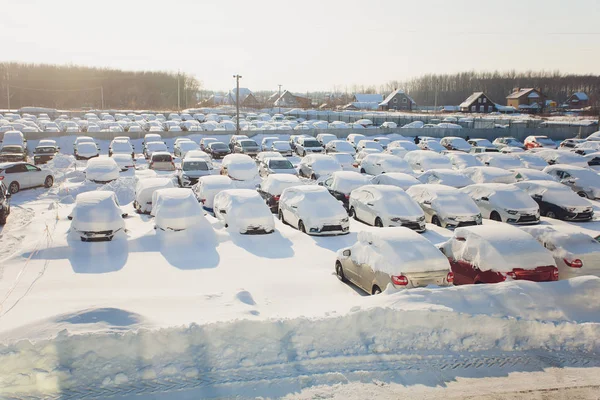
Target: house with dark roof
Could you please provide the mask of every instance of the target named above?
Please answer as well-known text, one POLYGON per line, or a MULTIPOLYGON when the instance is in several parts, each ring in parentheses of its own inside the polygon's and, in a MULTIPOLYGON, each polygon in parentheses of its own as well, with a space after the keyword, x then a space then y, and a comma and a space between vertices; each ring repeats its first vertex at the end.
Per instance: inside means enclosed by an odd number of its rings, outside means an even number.
POLYGON ((379 105, 379 109, 384 111, 391 110, 403 110, 410 111, 416 106, 416 102, 407 94, 403 91, 399 89, 396 89, 385 98, 379 105))
POLYGON ((545 107, 546 96, 541 92, 539 88, 515 88, 512 93, 507 96, 507 105, 513 107, 521 112, 529 112, 534 113, 543 111, 545 107))
POLYGON ((495 111, 496 109, 494 102, 491 101, 484 92, 475 92, 466 99, 459 106, 461 112, 478 113, 489 113, 495 111))
MULTIPOLYGON (((246 88, 241 88, 240 86, 239 90, 240 102, 240 106, 246 108, 260 108, 260 104, 250 89, 246 88)), ((227 97, 226 95, 225 103, 231 105, 236 105, 236 89, 234 88, 228 92, 227 97)))
POLYGON ((273 104, 276 107, 302 108, 309 108, 312 106, 312 102, 309 98, 293 94, 291 91, 285 90, 277 99, 273 104))
POLYGON ((565 103, 566 107, 572 109, 580 109, 589 106, 589 98, 586 93, 582 92, 577 92, 575 93, 574 93, 569 97, 565 103))

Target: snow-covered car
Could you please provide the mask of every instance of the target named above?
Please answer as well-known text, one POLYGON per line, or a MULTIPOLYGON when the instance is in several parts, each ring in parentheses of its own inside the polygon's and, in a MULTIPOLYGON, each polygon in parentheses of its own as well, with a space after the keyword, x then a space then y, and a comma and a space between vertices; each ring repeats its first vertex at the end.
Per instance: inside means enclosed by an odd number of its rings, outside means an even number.
POLYGON ((350 195, 349 204, 350 216, 367 224, 378 227, 397 227, 402 226, 420 232, 425 232, 425 215, 419 204, 414 201, 404 190, 399 187, 390 185, 365 185, 353 190, 350 195))
POLYGON ((592 153, 599 152, 600 150, 600 141, 586 141, 584 142, 579 144, 575 146, 572 151, 576 153, 577 154, 584 155, 592 153))
POLYGON ((525 147, 524 143, 523 143, 519 141, 513 137, 501 137, 494 139, 493 144, 500 150, 506 147, 514 147, 524 149, 525 147))
POLYGON ((448 157, 431 151, 421 150, 409 151, 404 157, 404 160, 408 162, 412 169, 416 172, 423 172, 432 169, 452 169, 452 164, 448 157))
POLYGON ((542 148, 556 149, 557 147, 556 143, 551 139, 546 136, 534 135, 527 137, 524 142, 525 149, 540 148, 544 147, 542 148))
POLYGON ((350 281, 369 294, 376 295, 390 287, 396 289, 406 289, 431 285, 444 286, 452 285, 454 277, 447 259, 432 243, 417 233, 405 228, 384 228, 374 231, 361 231, 357 237, 358 241, 351 247, 340 249, 337 254, 335 265, 336 275, 341 282, 350 281))
POLYGON ((461 192, 468 194, 473 200, 478 207, 483 217, 500 222, 506 222, 510 224, 539 224, 540 212, 538 204, 531 198, 527 192, 512 184, 488 183, 470 185, 462 189, 461 192))
POLYGON ((542 170, 549 165, 542 157, 540 157, 536 154, 528 152, 522 153, 514 153, 514 156, 518 158, 522 163, 525 168, 529 168, 533 169, 542 170))
POLYGON ((246 138, 241 138, 233 142, 233 147, 232 152, 250 156, 256 156, 260 151, 260 147, 254 140, 246 138))
POLYGON ((436 184, 421 184, 412 186, 405 191, 417 202, 424 211, 427 221, 439 226, 451 229, 464 226, 479 225, 482 223, 482 216, 477 206, 467 194, 461 192, 457 189, 449 186, 436 184))
POLYGON ((26 148, 20 145, 10 144, 3 144, 0 148, 0 162, 8 162, 27 161, 27 152, 26 148))
POLYGON ((287 159, 279 155, 277 152, 277 157, 269 157, 264 159, 260 161, 258 166, 259 170, 259 174, 262 178, 271 174, 288 174, 297 175, 297 172, 292 163, 287 159))
MULTIPOLYGON (((386 150, 388 146, 392 141, 388 138, 379 136, 380 137, 374 137, 373 140, 379 144, 384 150, 386 150)), ((383 125, 382 126, 383 128, 383 125)))
POLYGON ((521 228, 526 232, 534 237, 544 247, 551 252, 559 272, 559 279, 568 279, 586 275, 592 275, 600 277, 600 243, 590 236, 577 230, 576 228, 558 225, 551 226, 545 225, 546 226, 527 227, 521 228))
POLYGON ((453 169, 431 169, 419 174, 417 178, 421 183, 440 184, 450 186, 456 188, 462 188, 466 186, 471 185, 474 183, 471 179, 461 172, 453 169))
POLYGON ((594 214, 592 204, 586 199, 579 196, 566 186, 558 182, 529 180, 515 183, 514 185, 520 188, 529 194, 539 205, 541 215, 552 218, 570 221, 587 221, 591 220, 594 214))
POLYGON ((600 152, 596 152, 594 153, 590 153, 583 156, 587 161, 588 165, 588 168, 598 171, 600 170, 600 152))
POLYGON ((362 134, 352 133, 346 137, 346 141, 352 145, 354 147, 356 147, 360 141, 366 139, 366 136, 362 134))
POLYGON ((440 144, 448 150, 452 150, 464 152, 469 152, 472 146, 464 139, 460 137, 445 137, 440 140, 440 144))
POLYGON ((379 152, 383 152, 383 147, 377 142, 373 140, 363 139, 357 143, 356 147, 356 151, 359 152, 366 149, 373 149, 378 151, 379 152))
POLYGON ((387 173, 374 176, 371 180, 371 184, 378 185, 390 185, 398 187, 406 190, 410 187, 414 185, 421 184, 421 182, 411 174, 401 173, 387 173))
POLYGON ((359 172, 359 165, 351 154, 347 153, 329 153, 328 155, 335 159, 341 166, 343 171, 352 171, 359 172))
POLYGON ((125 223, 123 219, 128 215, 122 211, 120 207, 115 193, 111 191, 104 191, 99 190, 77 194, 75 201, 75 206, 68 218, 71 220, 71 230, 79 236, 81 241, 104 240, 110 241, 117 233, 125 230, 125 223))
POLYGON ((483 166, 483 163, 475 155, 463 152, 455 151, 449 151, 443 154, 449 158, 452 164, 453 168, 459 170, 470 167, 477 166, 483 166))
POLYGON ((405 139, 401 140, 396 140, 391 142, 388 146, 386 150, 388 153, 390 149, 398 148, 399 149, 404 149, 406 152, 416 150, 420 150, 420 148, 413 142, 412 142, 405 139))
POLYGON ((40 140, 38 144, 35 148, 33 153, 35 165, 44 164, 53 159, 58 153, 60 148, 57 144, 55 140, 43 139, 45 140, 40 140))
POLYGON ((575 138, 569 138, 571 139, 566 139, 562 141, 559 145, 559 148, 563 148, 568 150, 571 149, 575 148, 578 144, 585 143, 587 139, 575 138))
POLYGON ((311 153, 323 153, 324 150, 321 144, 315 138, 311 137, 300 137, 297 141, 295 147, 295 153, 298 155, 303 157, 311 153))
POLYGON ((95 142, 80 142, 75 145, 74 153, 76 160, 88 160, 95 157, 99 157, 99 149, 95 142))
POLYGON ((217 175, 212 175, 210 176, 206 176, 199 178, 197 184, 193 186, 193 189, 197 199, 202 205, 205 210, 213 214, 213 206, 214 198, 221 190, 234 189, 235 187, 234 181, 227 176, 217 175))
POLYGON ((153 151, 149 159, 149 169, 157 171, 175 171, 176 169, 172 155, 168 152, 162 151, 153 151))
POLYGON ((268 136, 263 138, 261 142, 261 151, 270 151, 273 143, 276 141, 280 141, 280 138, 275 136, 268 136))
POLYGON ((420 140, 418 147, 423 150, 427 150, 432 151, 439 153, 440 153, 446 150, 446 148, 445 147, 441 145, 439 141, 434 139, 429 139, 425 140, 420 140))
POLYGON ((273 214, 261 196, 255 190, 247 189, 229 189, 219 192, 214 198, 214 213, 216 218, 223 223, 226 228, 230 228, 242 234, 265 234, 272 233, 275 229, 275 224, 273 214))
POLYGON ((327 154, 332 153, 337 153, 341 152, 350 154, 354 156, 356 154, 356 150, 352 144, 347 141, 341 140, 332 140, 325 145, 325 151, 327 154))
POLYGON ((507 280, 527 280, 539 282, 558 280, 559 273, 551 253, 543 247, 531 235, 516 227, 506 224, 495 223, 487 225, 459 228, 455 230, 452 238, 442 245, 442 250, 449 259, 454 277, 454 285, 486 283, 498 283, 507 280))
POLYGON ((506 154, 516 153, 520 153, 525 152, 525 150, 519 147, 504 147, 498 150, 501 151, 499 152, 506 154))
POLYGON ((153 142, 149 142, 145 145, 143 153, 146 159, 150 159, 153 153, 158 152, 165 153, 169 153, 167 147, 167 145, 161 141, 155 141, 153 142))
POLYGON ((515 183, 516 181, 514 174, 510 171, 501 168, 485 166, 479 167, 469 167, 462 170, 461 171, 472 180, 476 183, 515 183))
POLYGON ((495 167, 505 169, 512 169, 519 168, 523 167, 523 164, 519 158, 513 156, 513 155, 496 152, 487 152, 478 154, 475 156, 486 166, 495 167))
POLYGON ((369 184, 369 179, 364 175, 357 172, 347 171, 337 171, 318 183, 320 185, 328 189, 332 196, 341 202, 347 211, 349 207, 349 200, 351 192, 355 189, 365 185, 369 184))
POLYGON ((471 139, 467 141, 472 147, 482 147, 490 150, 493 152, 498 151, 498 148, 487 139, 477 138, 475 139, 471 139))
POLYGON ((210 142, 205 148, 205 152, 210 155, 214 159, 221 159, 230 154, 231 154, 231 150, 229 148, 225 143, 221 142, 210 142))
POLYGON ((324 148, 330 141, 337 140, 337 136, 333 134, 321 133, 319 134, 317 134, 316 139, 324 148))
POLYGON ((254 160, 249 156, 245 154, 231 154, 224 157, 221 166, 221 175, 225 175, 233 180, 240 181, 253 181, 257 179, 258 175, 258 169, 254 160))
POLYGON ((531 180, 539 180, 556 181, 556 179, 550 175, 542 171, 536 169, 526 168, 516 168, 511 170, 513 173, 517 182, 531 180))
POLYGON ((203 160, 207 162, 212 165, 212 160, 210 155, 205 152, 201 150, 191 150, 186 153, 184 160, 203 160))
POLYGON ((292 156, 292 150, 289 143, 290 142, 279 140, 273 142, 270 149, 269 150, 278 152, 283 156, 292 156))
POLYGON ((155 178, 149 177, 151 178, 140 179, 137 181, 135 189, 135 198, 133 204, 133 206, 138 213, 150 214, 152 208, 152 198, 153 194, 156 190, 175 187, 171 178, 153 177, 155 178))
POLYGON ((600 175, 591 169, 563 164, 556 164, 547 167, 542 171, 556 178, 561 183, 569 187, 580 196, 591 199, 600 199, 600 175))
POLYGON ((561 164, 566 164, 586 168, 588 167, 588 160, 581 155, 572 152, 567 150, 551 150, 543 150, 535 153, 536 155, 542 158, 550 165, 561 164))
POLYGON ((321 186, 313 185, 305 185, 303 186, 294 186, 285 189, 280 196, 278 217, 281 221, 295 227, 302 232, 311 235, 326 235, 345 234, 349 233, 349 219, 346 211, 340 202, 330 195, 327 189, 321 186))
POLYGON ((404 173, 412 173, 412 169, 408 162, 398 157, 389 154, 379 153, 369 154, 362 159, 360 165, 360 172, 372 175, 377 175, 387 173, 399 172, 404 173))
POLYGON ((107 183, 119 178, 121 169, 113 158, 103 157, 98 157, 89 160, 85 170, 86 179, 96 183, 107 183))
POLYGON ((114 154, 128 154, 133 157, 135 155, 133 147, 129 140, 113 139, 109 145, 108 152, 109 158, 114 154))
POLYGON ((201 159, 187 158, 181 161, 181 167, 177 169, 176 175, 178 183, 180 187, 190 187, 196 184, 200 177, 211 175, 213 173, 213 169, 211 163, 201 159))
POLYGON ((8 189, 9 194, 14 194, 20 191, 18 190, 42 186, 49 188, 53 186, 54 182, 54 178, 51 172, 47 170, 44 170, 34 165, 24 162, 8 162, 4 163, 0 163, 0 179, 8 189))
POLYGON ((119 167, 121 171, 126 171, 130 169, 131 168, 135 168, 135 163, 133 157, 129 154, 125 154, 115 153, 111 158, 116 162, 119 167))
POLYGON ((258 185, 257 191, 265 201, 273 213, 278 214, 279 200, 283 190, 289 187, 302 185, 303 183, 297 176, 288 174, 273 174, 268 176, 258 185))
POLYGON ((164 231, 179 231, 191 229, 198 230, 212 230, 212 228, 204 216, 202 208, 196 199, 192 191, 180 188, 162 188, 154 191, 152 195, 152 206, 151 215, 154 216, 155 227, 164 231))
POLYGON ((186 154, 188 151, 197 150, 200 148, 198 144, 191 140, 185 140, 174 144, 173 149, 173 153, 175 157, 177 157, 184 158, 186 154))
POLYGON ((309 154, 301 159, 297 169, 300 176, 315 180, 320 177, 332 174, 334 172, 343 170, 342 169, 341 165, 331 156, 323 154, 309 154))
POLYGON ((205 137, 201 139, 199 143, 200 149, 203 151, 207 151, 209 144, 213 143, 220 142, 219 139, 212 137, 205 137))

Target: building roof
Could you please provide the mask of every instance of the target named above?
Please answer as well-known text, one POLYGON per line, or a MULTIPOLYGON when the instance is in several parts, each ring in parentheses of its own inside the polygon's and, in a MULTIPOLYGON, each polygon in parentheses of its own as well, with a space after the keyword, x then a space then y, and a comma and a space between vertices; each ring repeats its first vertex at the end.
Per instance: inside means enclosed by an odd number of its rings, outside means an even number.
POLYGON ((534 88, 521 88, 513 92, 506 97, 508 99, 518 99, 522 97, 527 95, 529 97, 537 97, 535 96, 531 96, 531 92, 536 92, 538 98, 539 96, 538 91, 534 88))
POLYGON ((285 90, 281 95, 274 103, 275 106, 284 106, 288 104, 286 98, 292 97, 296 102, 310 102, 312 101, 308 98, 303 96, 298 96, 287 90, 285 90))
POLYGON ((571 97, 575 96, 578 100, 582 101, 586 101, 589 100, 589 99, 586 93, 582 92, 575 92, 571 97))
MULTIPOLYGON (((247 88, 244 88, 240 87, 239 90, 240 99, 243 101, 245 99, 250 95, 253 94, 251 90, 247 88)), ((228 93, 228 100, 233 104, 235 104, 236 100, 236 88, 232 88, 228 93)))
POLYGON ((362 103, 366 103, 375 102, 379 104, 383 101, 383 96, 380 94, 354 94, 354 96, 355 102, 362 103))
POLYGON ((483 92, 475 92, 471 95, 464 101, 458 106, 462 108, 464 107, 468 107, 474 102, 482 95, 485 93, 483 92))
POLYGON ((391 93, 387 96, 385 100, 378 105, 383 106, 387 106, 392 99, 398 94, 404 94, 411 102, 411 103, 416 105, 416 102, 407 94, 402 90, 398 89, 396 89, 391 93))
MULTIPOLYGON (((379 102, 352 102, 348 105, 351 105, 356 109, 373 110, 377 110, 379 106, 379 102)), ((348 108, 348 106, 347 106, 343 108, 348 108)))

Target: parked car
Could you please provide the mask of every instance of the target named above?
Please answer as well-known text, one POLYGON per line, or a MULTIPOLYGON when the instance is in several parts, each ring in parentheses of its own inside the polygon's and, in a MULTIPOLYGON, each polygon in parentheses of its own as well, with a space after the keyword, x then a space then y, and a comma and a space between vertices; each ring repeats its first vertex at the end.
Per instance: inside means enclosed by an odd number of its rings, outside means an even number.
POLYGON ((20 145, 6 144, 3 143, 0 149, 0 162, 8 162, 27 161, 27 149, 20 145))
MULTIPOLYGON (((388 138, 379 136, 380 137, 374 137, 373 140, 379 144, 383 149, 384 150, 386 150, 389 145, 389 144, 393 141, 388 138)), ((388 123, 392 124, 394 123, 390 122, 388 123)), ((383 125, 380 127, 384 127, 383 125)))
POLYGON ((361 140, 366 139, 366 136, 362 134, 352 133, 347 136, 346 141, 350 143, 352 146, 356 148, 356 147, 360 141, 361 140))
POLYGON ((391 227, 397 227, 402 226, 420 232, 425 232, 425 215, 419 204, 414 201, 404 190, 399 187, 390 185, 364 185, 352 191, 350 196, 349 203, 350 216, 367 224, 378 227, 390 226, 391 227))
POLYGON ((36 166, 25 162, 8 162, 4 163, 0 163, 0 181, 2 181, 8 189, 9 193, 14 194, 23 189, 42 186, 49 188, 53 186, 54 178, 50 171, 43 170, 36 166))
POLYGON ((221 159, 228 155, 228 154, 232 154, 229 148, 225 143, 219 142, 211 142, 205 147, 205 151, 214 159, 221 159))
POLYGON ((298 169, 299 176, 309 178, 315 180, 322 176, 330 175, 334 172, 343 170, 341 166, 335 159, 330 156, 322 154, 309 154, 301 159, 298 169))
POLYGON ((544 159, 549 165, 562 164, 566 164, 579 167, 586 168, 588 167, 588 160, 581 155, 565 150, 551 150, 543 150, 535 153, 536 155, 544 159))
POLYGON ((341 152, 343 153, 347 153, 353 156, 356 154, 356 150, 352 144, 347 141, 341 140, 332 140, 325 145, 325 152, 328 154, 333 153, 337 153, 341 152))
POLYGON ((347 211, 349 208, 349 200, 351 192, 356 189, 369 183, 369 179, 365 176, 359 173, 350 171, 336 171, 317 184, 321 185, 328 189, 332 196, 341 202, 347 211))
POLYGON ((221 166, 221 175, 225 175, 234 180, 239 181, 255 181, 258 177, 258 171, 256 163, 250 156, 243 154, 231 154, 224 157, 221 166))
POLYGON ((531 180, 537 180, 556 181, 556 179, 550 175, 542 171, 536 169, 526 168, 516 168, 511 170, 514 175, 517 182, 531 180))
MULTIPOLYGON (((293 152, 297 151, 295 150, 297 142, 301 137, 311 138, 313 138, 304 134, 299 134, 301 135, 290 135, 289 140, 289 144, 293 152)), ((298 129, 298 126, 295 128, 293 129, 298 129)), ((298 125, 301 126, 307 126, 305 125, 298 125)))
POLYGON ((361 139, 356 145, 356 151, 359 152, 365 149, 373 149, 378 151, 379 152, 383 152, 383 147, 377 142, 373 140, 361 139))
POLYGON ((119 167, 121 172, 127 171, 127 170, 135 168, 135 162, 131 155, 132 154, 113 154, 112 159, 116 162, 119 167))
POLYGON ((255 156, 260 152, 260 147, 254 140, 250 139, 238 139, 233 146, 233 153, 237 153, 251 156, 255 156))
POLYGON ((476 157, 486 166, 495 167, 505 169, 511 169, 520 168, 524 166, 520 159, 514 156, 509 154, 489 152, 477 154, 476 157))
POLYGON ((156 177, 154 178, 147 178, 138 180, 135 189, 135 198, 133 204, 134 209, 139 213, 148 214, 152 211, 152 199, 153 193, 157 190, 167 188, 173 188, 174 186, 172 179, 163 177, 156 177))
POLYGON ((229 144, 229 147, 232 153, 235 153, 235 148, 234 150, 236 143, 240 140, 248 139, 250 138, 246 135, 237 135, 237 134, 231 136, 229 144))
POLYGON ((376 295, 390 287, 396 289, 403 289, 429 286, 427 285, 447 286, 452 285, 454 280, 448 261, 433 244, 419 234, 404 228, 383 228, 376 231, 360 231, 357 237, 358 241, 352 246, 338 251, 335 266, 336 275, 341 282, 350 281, 369 294, 376 295))
POLYGON ((174 144, 173 149, 173 155, 176 157, 184 158, 187 152, 189 151, 196 150, 200 149, 199 145, 193 141, 191 140, 185 140, 174 144))
POLYGON ((407 190, 410 187, 414 185, 421 184, 421 182, 411 174, 403 173, 388 173, 375 176, 371 179, 371 184, 378 185, 390 185, 402 188, 403 190, 407 190))
POLYGON ((257 191, 265 201, 272 213, 278 214, 279 200, 283 190, 289 187, 302 185, 303 183, 297 176, 288 174, 273 174, 268 176, 257 186, 257 191))
MULTIPOLYGON (((208 147, 211 143, 215 143, 220 142, 217 138, 209 137, 205 137, 201 139, 199 143, 200 149, 203 151, 208 152, 208 147)), ((228 146, 223 143, 226 147, 228 146)))
POLYGON ((487 139, 475 138, 477 139, 471 139, 467 141, 472 147, 483 147, 491 150, 495 152, 499 150, 498 147, 493 144, 487 139))
POLYGON ((515 183, 516 181, 514 174, 510 171, 501 168, 486 166, 482 166, 480 167, 469 167, 462 170, 463 173, 476 183, 515 183))
POLYGON ((68 218, 71 220, 71 230, 79 236, 81 241, 112 240, 115 235, 125 229, 125 222, 122 220, 128 215, 121 210, 115 193, 110 191, 97 190, 78 194, 75 200, 75 206, 68 218))
POLYGON ((321 235, 344 234, 349 233, 349 221, 347 213, 342 204, 332 197, 326 188, 315 185, 305 185, 285 188, 280 197, 278 217, 281 221, 289 224, 304 233, 311 235, 321 235))
POLYGON ((164 153, 169 153, 167 147, 165 143, 156 141, 157 142, 148 142, 144 148, 144 149, 143 153, 145 158, 149 160, 155 152, 164 153))
POLYGON ((292 156, 292 149, 290 146, 289 142, 285 141, 277 140, 272 143, 270 150, 279 152, 282 156, 292 156))
POLYGON ((574 148, 579 144, 585 143, 587 139, 572 138, 570 139, 566 139, 561 142, 559 146, 559 148, 573 149, 574 148))
POLYGON ((206 176, 199 178, 198 182, 193 188, 198 202, 202 203, 203 208, 208 212, 213 213, 213 203, 215 195, 219 193, 220 191, 228 189, 235 189, 235 184, 228 176, 214 175, 206 176))
POLYGON ((231 228, 236 231, 243 234, 267 234, 272 233, 275 229, 274 217, 271 211, 263 199, 255 190, 247 189, 228 189, 220 192, 214 197, 214 213, 216 218, 223 223, 226 228, 231 228))
POLYGON ((58 152, 60 148, 57 144, 55 140, 46 140, 40 140, 37 146, 35 147, 33 155, 34 157, 34 164, 37 165, 44 164, 53 159, 58 152))
POLYGON ((456 188, 462 188, 466 186, 471 185, 474 183, 471 179, 461 172, 453 169, 431 169, 418 175, 418 179, 421 183, 428 184, 440 184, 450 186, 456 188))
POLYGON ((181 161, 181 167, 177 169, 176 175, 178 183, 180 187, 190 187, 196 184, 199 178, 203 176, 211 175, 213 170, 211 163, 201 159, 188 158, 181 161))
POLYGON ((322 153, 324 152, 323 148, 319 142, 315 138, 309 137, 299 137, 296 142, 295 147, 295 153, 298 155, 303 157, 311 153, 322 153))
POLYGON ((525 144, 519 141, 513 137, 501 137, 494 139, 493 143, 498 149, 502 149, 506 147, 514 147, 518 148, 525 149, 525 144))
POLYGON ((600 199, 600 175, 591 169, 563 164, 556 164, 547 167, 542 171, 556 178, 561 183, 569 187, 580 196, 590 199, 600 199))
POLYGON ((464 152, 469 152, 472 146, 464 139, 460 137, 445 137, 440 140, 440 144, 449 150, 459 151, 464 152))
POLYGON ((528 227, 521 228, 526 232, 534 237, 544 247, 551 252, 559 272, 559 279, 568 279, 586 275, 591 275, 600 277, 600 243, 591 236, 581 232, 574 228, 560 225, 546 226, 528 227))
POLYGON ((369 154, 362 159, 360 165, 360 172, 372 175, 377 175, 387 173, 401 172, 402 173, 412 173, 412 169, 408 162, 398 157, 389 154, 379 153, 369 154))
POLYGON ((85 169, 86 179, 96 183, 107 183, 119 178, 121 169, 115 161, 114 159, 106 157, 98 157, 89 160, 85 169))
POLYGON ((9 130, 4 133, 2 140, 2 146, 18 146, 22 148, 26 153, 27 149, 27 141, 24 136, 22 132, 18 130, 9 130))
POLYGON ((432 138, 430 139, 424 140, 420 140, 418 147, 423 150, 427 150, 432 151, 439 153, 440 153, 446 150, 446 148, 445 147, 441 145, 439 141, 432 138))
POLYGON ((539 282, 558 280, 559 273, 551 253, 540 245, 531 235, 516 227, 505 224, 496 223, 488 225, 467 227, 455 229, 453 237, 442 245, 442 250, 449 260, 454 276, 454 285, 485 283, 498 283, 507 280, 527 280, 539 282))
POLYGON ((412 169, 416 172, 423 172, 432 169, 452 169, 452 164, 448 157, 431 151, 421 150, 409 151, 404 157, 404 160, 408 162, 412 169))
POLYGON ((256 163, 259 164, 268 158, 283 158, 280 153, 273 151, 261 151, 256 155, 255 160, 256 163))
POLYGON ((443 154, 450 159, 453 168, 459 170, 470 167, 475 166, 483 166, 482 162, 479 158, 472 154, 456 151, 448 151, 443 154))
POLYGON ((396 140, 391 142, 386 149, 386 152, 389 152, 389 150, 397 148, 398 149, 402 149, 406 151, 406 152, 416 150, 420 150, 420 148, 413 142, 406 139, 401 139, 403 140, 396 140))
POLYGON ((600 151, 600 141, 585 141, 585 142, 578 144, 571 150, 577 154, 584 155, 591 153, 594 153, 600 151))
POLYGON ((154 216, 155 228, 165 231, 180 231, 193 229, 196 230, 212 230, 210 223, 206 220, 202 208, 197 201, 192 191, 180 188, 163 188, 154 191, 152 195, 152 206, 151 215, 154 216))
POLYGON ((119 139, 114 138, 111 142, 108 149, 108 154, 110 158, 114 154, 127 154, 131 156, 131 157, 135 157, 135 153, 132 145, 129 140, 119 139))
POLYGON ((145 150, 148 144, 152 142, 163 142, 163 144, 164 144, 163 140, 160 134, 156 133, 146 133, 144 137, 142 144, 142 149, 145 155, 145 150))
POLYGON ((538 170, 542 170, 549 165, 543 158, 535 154, 528 152, 522 153, 515 153, 514 156, 518 158, 522 163, 525 168, 529 168, 538 170))
POLYGON ((537 135, 533 135, 527 137, 524 142, 525 147, 526 149, 539 148, 543 147, 544 148, 556 149, 557 147, 556 143, 552 140, 546 136, 537 135))
POLYGON ((500 222, 506 222, 510 224, 537 224, 540 220, 540 210, 538 204, 525 191, 514 185, 510 184, 488 183, 470 185, 462 189, 461 192, 468 194, 473 200, 478 207, 483 217, 500 222))
POLYGON ((74 153, 76 160, 88 160, 99 156, 99 149, 95 142, 84 142, 76 143, 74 153))
POLYGON ((210 155, 205 152, 201 150, 191 150, 186 153, 186 154, 183 160, 203 160, 207 162, 211 167, 212 169, 212 160, 210 155))
POLYGON ((482 223, 482 216, 477 206, 469 196, 450 186, 434 184, 421 184, 412 186, 405 191, 418 203, 425 213, 426 221, 450 229, 464 226, 479 225, 482 223))
POLYGON ((154 151, 151 155, 149 162, 149 169, 157 171, 175 171, 176 169, 174 161, 172 156, 169 152, 161 151, 154 151))
POLYGON ((594 213, 592 205, 587 199, 580 197, 566 186, 558 182, 529 180, 515 183, 515 185, 529 194, 539 205, 541 215, 552 218, 570 221, 588 221, 592 219, 594 213))
POLYGON ((297 172, 292 163, 287 159, 280 156, 278 157, 270 157, 263 160, 259 163, 259 174, 262 178, 271 174, 288 174, 297 175, 297 172))
POLYGON ((7 221, 8 216, 10 213, 10 200, 11 194, 6 186, 1 180, 0 182, 0 226, 5 225, 7 221))
POLYGON ((319 133, 321 134, 317 134, 316 139, 322 146, 322 147, 326 147, 326 145, 330 142, 334 140, 337 140, 337 136, 333 134, 323 133, 319 133))
POLYGON ((335 159, 341 166, 343 171, 350 171, 359 172, 359 165, 351 154, 347 153, 329 153, 328 155, 335 159))

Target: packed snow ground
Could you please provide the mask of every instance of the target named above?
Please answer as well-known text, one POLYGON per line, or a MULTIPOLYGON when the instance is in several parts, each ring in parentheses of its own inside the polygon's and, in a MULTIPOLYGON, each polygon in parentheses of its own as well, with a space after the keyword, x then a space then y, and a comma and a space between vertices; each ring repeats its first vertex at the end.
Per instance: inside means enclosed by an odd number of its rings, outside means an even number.
MULTIPOLYGON (((0 397, 48 396, 66 399, 147 396, 158 398, 246 397, 335 398, 396 398, 409 394, 419 397, 494 393, 511 382, 517 390, 600 385, 600 278, 586 277, 547 283, 516 281, 499 284, 417 289, 371 297, 338 281, 334 274, 335 251, 355 243, 359 231, 377 229, 352 220, 350 235, 332 237, 309 237, 277 220, 273 235, 244 236, 223 227, 215 218, 207 217, 214 230, 214 237, 190 237, 183 232, 156 232, 152 218, 133 211, 134 171, 125 172, 119 180, 106 185, 87 183, 81 171, 85 164, 60 155, 50 167, 55 171, 56 183, 52 189, 25 190, 12 197, 12 213, 0 233, 0 343, 0 397), (100 189, 114 190, 128 215, 125 232, 111 242, 83 243, 68 233, 73 200, 77 193, 100 189)), ((451 232, 428 224, 425 237, 438 244, 451 236, 451 232)), ((594 236, 600 234, 600 220, 576 225, 594 236)), ((542 218, 542 224, 563 224, 567 222, 542 218)), ((60 146, 66 153, 71 148, 67 142, 60 146)), ((600 213, 600 203, 593 202, 596 213, 600 213)))

